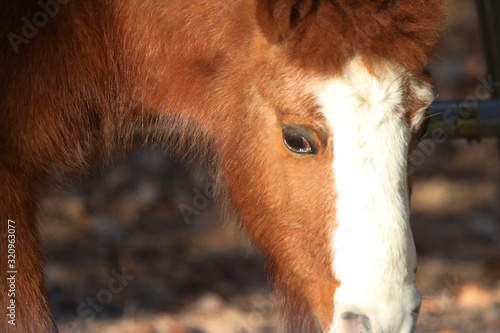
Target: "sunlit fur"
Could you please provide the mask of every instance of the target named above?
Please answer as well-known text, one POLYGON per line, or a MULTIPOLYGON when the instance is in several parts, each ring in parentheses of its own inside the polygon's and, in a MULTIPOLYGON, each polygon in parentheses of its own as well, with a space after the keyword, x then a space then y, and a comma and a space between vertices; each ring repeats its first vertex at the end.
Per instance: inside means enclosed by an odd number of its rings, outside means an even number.
MULTIPOLYGON (((17 327, 0 321, 0 332, 54 332, 54 328, 45 294, 41 248, 37 239, 36 193, 55 174, 85 172, 91 164, 107 158, 113 150, 126 148, 139 131, 145 143, 161 144, 176 156, 199 155, 213 171, 223 200, 234 209, 242 225, 265 255, 274 285, 283 302, 286 332, 329 332, 337 315, 334 304, 335 292, 349 277, 336 278, 334 261, 337 249, 330 243, 336 232, 337 202, 335 170, 335 151, 339 145, 332 130, 338 125, 324 111, 325 106, 318 98, 317 87, 328 82, 341 82, 350 63, 355 57, 374 78, 381 74, 378 64, 389 64, 409 78, 399 97, 408 97, 403 107, 405 116, 399 135, 387 139, 403 138, 404 143, 390 143, 399 150, 407 146, 411 122, 418 128, 422 109, 429 100, 412 91, 429 83, 424 70, 436 41, 443 17, 443 0, 194 0, 66 1, 36 34, 14 48, 7 36, 13 33, 21 36, 25 22, 42 10, 38 2, 29 0, 1 1, 0 88, 0 214, 1 236, 6 236, 6 219, 17 221, 17 327), (283 145, 281 127, 290 124, 306 129, 317 147, 317 156, 297 156, 283 145)), ((405 203, 389 208, 395 214, 407 214, 405 203)), ((1 242, 0 262, 6 263, 6 242, 1 242)), ((0 307, 5 309, 9 300, 4 291, 0 295, 0 307)), ((369 244, 378 244, 383 241, 375 233, 369 244)), ((0 269, 0 281, 6 281, 6 271, 0 269)), ((400 282, 413 276, 397 276, 400 282)), ((398 151, 400 159, 408 157, 398 151)))
MULTIPOLYGON (((420 300, 414 281, 414 272, 416 265, 416 254, 409 223, 409 190, 407 184, 407 157, 413 128, 408 122, 408 110, 404 110, 405 102, 417 88, 412 86, 411 91, 405 93, 404 88, 408 80, 415 85, 421 84, 407 76, 406 69, 385 63, 379 65, 371 74, 358 59, 354 59, 346 68, 342 77, 330 80, 317 88, 322 110, 329 122, 334 140, 334 155, 333 167, 337 194, 336 207, 336 228, 332 236, 333 262, 332 269, 340 284, 335 293, 335 319, 331 332, 344 332, 349 323, 342 320, 341 314, 349 312, 367 315, 371 321, 371 329, 375 332, 409 332, 414 324, 413 310, 419 306, 420 300)), ((422 108, 415 117, 420 118, 424 112, 422 108)), ((424 102, 421 95, 414 97, 424 102)), ((356 332, 365 332, 362 327, 356 332)))

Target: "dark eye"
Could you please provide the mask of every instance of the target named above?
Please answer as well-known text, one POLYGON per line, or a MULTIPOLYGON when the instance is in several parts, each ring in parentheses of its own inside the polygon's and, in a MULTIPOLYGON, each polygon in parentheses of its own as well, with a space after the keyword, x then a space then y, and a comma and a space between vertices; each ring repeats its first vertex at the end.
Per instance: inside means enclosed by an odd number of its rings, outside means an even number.
POLYGON ((283 128, 283 139, 286 146, 289 150, 295 153, 300 154, 315 154, 316 150, 310 140, 303 134, 299 131, 295 129, 291 128, 283 128))
POLYGON ((419 142, 426 137, 430 122, 430 117, 427 117, 421 125, 417 137, 417 141, 419 142))

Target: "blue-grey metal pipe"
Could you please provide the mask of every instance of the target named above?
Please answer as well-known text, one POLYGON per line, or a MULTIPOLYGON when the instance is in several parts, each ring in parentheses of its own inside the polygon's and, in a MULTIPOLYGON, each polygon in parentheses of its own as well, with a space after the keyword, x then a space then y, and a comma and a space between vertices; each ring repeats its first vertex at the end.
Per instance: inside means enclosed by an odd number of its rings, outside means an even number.
POLYGON ((445 135, 449 138, 467 138, 472 139, 488 137, 500 138, 500 100, 492 100, 476 101, 437 102, 433 103, 430 107, 431 122, 429 126, 429 134, 437 130, 445 135))

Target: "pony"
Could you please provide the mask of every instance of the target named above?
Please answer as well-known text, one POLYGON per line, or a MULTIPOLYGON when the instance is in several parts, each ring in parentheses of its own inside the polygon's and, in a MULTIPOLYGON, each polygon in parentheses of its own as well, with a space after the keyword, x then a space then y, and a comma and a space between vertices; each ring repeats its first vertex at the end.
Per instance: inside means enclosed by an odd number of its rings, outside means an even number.
POLYGON ((282 299, 285 332, 347 333, 351 332, 408 333, 414 330, 421 300, 415 284, 416 253, 409 223, 411 182, 409 157, 426 117, 426 109, 434 97, 431 80, 425 69, 433 54, 445 13, 443 0, 108 0, 96 1, 66 0, 0 1, 2 16, 0 58, 0 263, 2 332, 57 332, 46 296, 41 246, 38 239, 36 215, 38 189, 47 185, 51 175, 85 172, 97 157, 105 160, 113 150, 127 148, 138 129, 154 128, 144 142, 162 144, 175 155, 201 155, 216 179, 218 197, 236 212, 238 220, 264 254, 272 274, 272 284, 282 299))

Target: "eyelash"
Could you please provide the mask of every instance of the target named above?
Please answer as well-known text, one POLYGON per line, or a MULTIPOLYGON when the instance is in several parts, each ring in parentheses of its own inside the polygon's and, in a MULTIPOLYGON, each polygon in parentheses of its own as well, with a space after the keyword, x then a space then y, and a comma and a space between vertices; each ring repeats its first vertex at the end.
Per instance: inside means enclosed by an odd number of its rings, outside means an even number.
POLYGON ((418 143, 419 142, 422 141, 427 135, 430 122, 431 122, 431 118, 429 117, 427 117, 421 124, 417 133, 416 139, 418 143))

